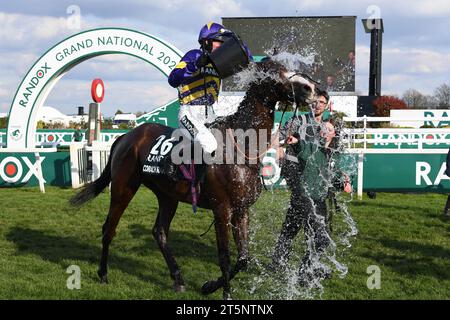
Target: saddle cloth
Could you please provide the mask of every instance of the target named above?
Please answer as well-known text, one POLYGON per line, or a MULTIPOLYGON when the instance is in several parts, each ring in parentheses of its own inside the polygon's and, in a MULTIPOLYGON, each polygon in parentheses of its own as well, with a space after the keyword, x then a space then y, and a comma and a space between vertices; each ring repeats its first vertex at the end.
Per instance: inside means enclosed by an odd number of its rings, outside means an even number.
MULTIPOLYGON (((144 162, 142 170, 145 175, 156 176, 166 175, 167 163, 172 160, 166 158, 170 157, 173 149, 175 147, 185 139, 172 138, 172 133, 175 129, 168 126, 155 140, 149 147, 149 152, 144 162)), ((176 174, 179 179, 191 180, 190 175, 185 173, 191 171, 191 164, 184 164, 183 166, 185 170, 180 170, 180 166, 178 164, 176 174)), ((195 170, 197 179, 202 177, 205 169, 203 164, 195 164, 195 170)), ((190 154, 194 154, 192 148, 190 154)), ((201 149, 199 145, 197 147, 201 149)))
POLYGON ((148 175, 157 176, 166 174, 165 169, 166 157, 170 157, 173 147, 181 142, 176 140, 172 137, 172 133, 175 129, 170 127, 166 127, 163 133, 158 137, 155 140, 150 146, 148 155, 145 160, 142 170, 144 174, 148 175))

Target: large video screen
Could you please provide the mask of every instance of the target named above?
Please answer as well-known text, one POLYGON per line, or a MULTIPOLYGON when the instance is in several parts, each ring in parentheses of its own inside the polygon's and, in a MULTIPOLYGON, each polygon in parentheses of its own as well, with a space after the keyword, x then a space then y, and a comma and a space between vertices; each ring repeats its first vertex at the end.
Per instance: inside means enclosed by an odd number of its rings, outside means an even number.
MULTIPOLYGON (((298 69, 305 71, 315 80, 319 82, 321 87, 329 92, 355 92, 355 16, 340 16, 338 17, 293 17, 223 18, 222 22, 225 27, 234 31, 249 47, 256 61, 263 56, 276 54, 290 59, 295 58, 301 61, 298 69)), ((222 90, 227 91, 242 91, 234 76, 224 80, 222 90)))

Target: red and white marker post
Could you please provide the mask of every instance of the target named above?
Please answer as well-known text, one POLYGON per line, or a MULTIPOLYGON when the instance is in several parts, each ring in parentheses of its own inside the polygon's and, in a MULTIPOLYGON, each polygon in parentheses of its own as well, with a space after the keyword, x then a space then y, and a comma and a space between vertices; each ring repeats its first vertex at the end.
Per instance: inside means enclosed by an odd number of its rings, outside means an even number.
POLYGON ((101 119, 100 104, 104 98, 105 90, 103 81, 98 78, 92 81, 91 88, 91 95, 94 103, 90 103, 89 108, 89 130, 88 145, 92 145, 92 141, 96 140, 99 141, 100 139, 101 123, 101 119))

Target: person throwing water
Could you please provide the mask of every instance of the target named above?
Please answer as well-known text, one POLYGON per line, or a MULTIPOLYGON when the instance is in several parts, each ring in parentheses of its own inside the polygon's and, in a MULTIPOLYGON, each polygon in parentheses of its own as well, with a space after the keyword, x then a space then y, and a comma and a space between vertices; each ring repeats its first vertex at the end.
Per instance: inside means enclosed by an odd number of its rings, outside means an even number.
MULTIPOLYGON (((221 76, 214 66, 211 60, 210 55, 222 45, 228 39, 233 37, 238 38, 233 32, 224 28, 221 24, 210 22, 201 28, 198 39, 200 45, 200 49, 194 49, 187 52, 169 75, 168 81, 171 86, 178 89, 178 96, 180 104, 180 108, 178 117, 179 127, 183 129, 183 134, 188 137, 191 141, 199 143, 203 151, 212 155, 217 148, 218 144, 214 136, 205 124, 213 122, 215 118, 214 108, 218 100, 221 81, 221 76)), ((242 44, 249 62, 253 60, 251 53, 247 46, 242 44)))
MULTIPOLYGON (((280 131, 280 138, 287 146, 286 156, 280 147, 277 156, 282 159, 282 175, 285 179, 291 191, 290 204, 279 236, 272 255, 272 261, 268 268, 274 271, 281 271, 287 267, 293 241, 303 227, 307 241, 313 244, 307 247, 306 253, 299 268, 298 282, 303 285, 308 284, 312 277, 326 278, 330 276, 330 271, 326 269, 313 269, 312 262, 321 256, 330 244, 331 240, 327 229, 329 217, 327 213, 326 199, 329 187, 337 168, 330 170, 330 164, 331 156, 329 146, 335 136, 335 129, 333 125, 325 115, 325 111, 329 102, 329 94, 325 91, 316 88, 317 100, 310 105, 311 113, 299 117, 295 115, 290 119, 280 131)), ((351 192, 349 181, 345 181, 345 192, 351 192)))

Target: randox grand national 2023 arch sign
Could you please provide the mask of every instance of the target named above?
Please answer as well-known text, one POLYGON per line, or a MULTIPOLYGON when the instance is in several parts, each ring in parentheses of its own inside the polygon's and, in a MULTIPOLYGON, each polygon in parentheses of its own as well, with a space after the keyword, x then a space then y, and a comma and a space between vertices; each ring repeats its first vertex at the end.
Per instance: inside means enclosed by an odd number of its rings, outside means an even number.
POLYGON ((182 57, 182 53, 177 48, 165 41, 152 35, 133 30, 121 28, 101 28, 81 32, 63 40, 50 49, 36 61, 22 81, 14 97, 9 114, 7 134, 7 149, 26 149, 35 147, 36 117, 38 111, 45 101, 48 95, 57 82, 73 67, 84 61, 97 56, 108 54, 127 54, 143 60, 151 64, 167 76, 182 57))

